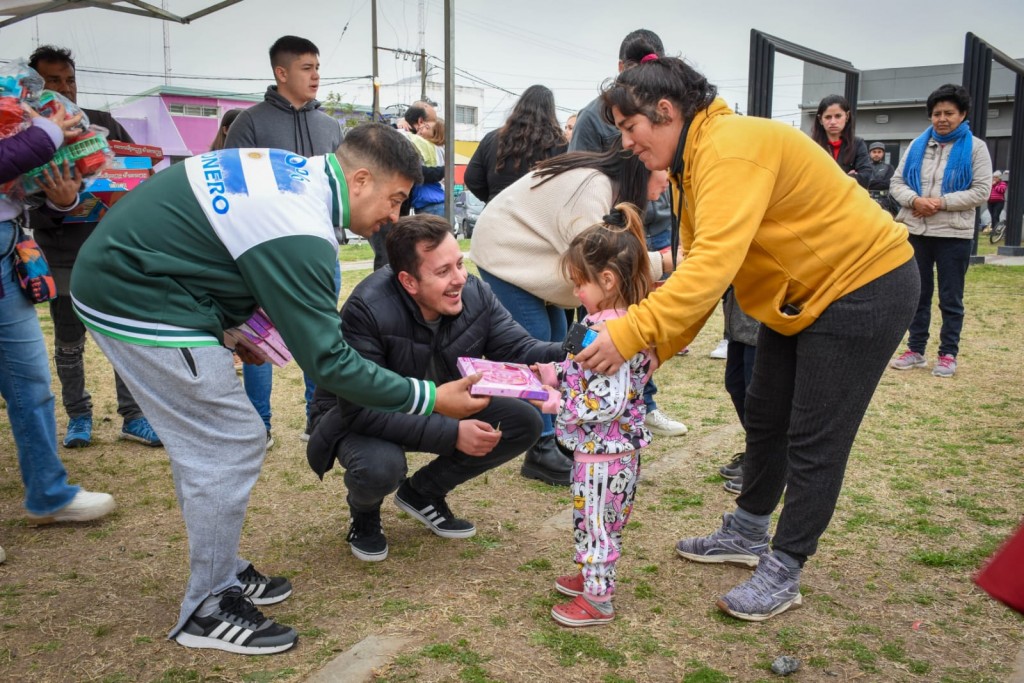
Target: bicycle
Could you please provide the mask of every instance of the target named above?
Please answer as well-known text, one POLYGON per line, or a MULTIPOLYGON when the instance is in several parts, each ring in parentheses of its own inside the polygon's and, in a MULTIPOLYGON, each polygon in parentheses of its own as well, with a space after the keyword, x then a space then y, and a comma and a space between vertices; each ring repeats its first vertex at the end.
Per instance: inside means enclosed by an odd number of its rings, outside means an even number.
POLYGON ((989 235, 990 244, 996 244, 1002 240, 1005 234, 1006 226, 1005 220, 1001 220, 997 224, 992 226, 989 235))

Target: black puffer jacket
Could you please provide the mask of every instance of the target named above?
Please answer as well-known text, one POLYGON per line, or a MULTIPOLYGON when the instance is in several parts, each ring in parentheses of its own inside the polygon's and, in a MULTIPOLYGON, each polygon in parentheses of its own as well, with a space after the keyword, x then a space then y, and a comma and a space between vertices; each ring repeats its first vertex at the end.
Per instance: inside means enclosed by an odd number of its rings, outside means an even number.
MULTIPOLYGON (((357 286, 347 300, 341 311, 344 336, 349 345, 364 357, 401 375, 443 383, 460 378, 456 360, 461 356, 477 357, 528 364, 560 360, 565 357, 559 343, 538 341, 513 320, 485 283, 471 274, 462 292, 463 310, 459 316, 443 316, 436 330, 425 322, 417 305, 401 286, 389 266, 373 273, 357 286)), ((434 413, 428 416, 377 412, 346 401, 318 388, 312 418, 314 428, 307 446, 307 458, 311 467, 320 477, 332 468, 338 443, 350 432, 387 439, 409 450, 441 454, 453 453, 457 437, 458 420, 434 413)))

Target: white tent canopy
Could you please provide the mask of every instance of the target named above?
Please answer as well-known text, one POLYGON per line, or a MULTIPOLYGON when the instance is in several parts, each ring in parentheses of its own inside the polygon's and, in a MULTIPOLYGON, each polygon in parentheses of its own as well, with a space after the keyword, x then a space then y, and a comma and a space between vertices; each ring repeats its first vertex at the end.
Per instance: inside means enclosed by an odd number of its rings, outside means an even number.
POLYGON ((75 9, 98 8, 141 16, 187 24, 192 21, 242 1, 243 0, 223 0, 185 16, 179 16, 151 3, 140 0, 57 0, 28 2, 24 0, 0 0, 0 17, 9 17, 0 22, 1 28, 41 14, 75 9))

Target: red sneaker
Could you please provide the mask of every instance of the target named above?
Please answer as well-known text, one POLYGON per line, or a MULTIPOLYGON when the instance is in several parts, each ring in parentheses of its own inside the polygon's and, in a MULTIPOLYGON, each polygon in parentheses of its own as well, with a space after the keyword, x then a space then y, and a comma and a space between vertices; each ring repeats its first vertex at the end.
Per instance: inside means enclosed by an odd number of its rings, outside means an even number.
POLYGON ((584 579, 581 573, 577 573, 558 577, 555 581, 555 589, 562 594, 572 597, 580 595, 584 592, 584 579))
POLYGON ((584 596, 578 595, 570 602, 554 606, 551 611, 553 619, 564 626, 577 627, 599 625, 609 623, 614 619, 614 613, 604 614, 588 602, 584 596))

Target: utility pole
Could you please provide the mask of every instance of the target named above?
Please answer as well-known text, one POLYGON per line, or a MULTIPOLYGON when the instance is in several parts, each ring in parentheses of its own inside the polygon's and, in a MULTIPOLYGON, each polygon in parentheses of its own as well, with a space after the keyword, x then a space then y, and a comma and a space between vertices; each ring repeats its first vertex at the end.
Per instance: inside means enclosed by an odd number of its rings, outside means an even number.
POLYGON ((380 117, 380 84, 378 62, 377 37, 377 4, 376 0, 371 0, 371 31, 372 53, 372 73, 373 95, 373 103, 372 108, 374 122, 379 121, 380 117))
POLYGON ((418 26, 419 32, 418 36, 419 40, 421 87, 420 100, 427 101, 426 81, 427 83, 426 63, 425 40, 426 8, 426 0, 419 0, 418 11, 418 26))
POLYGON ((420 98, 423 102, 427 100, 427 75, 426 54, 425 49, 421 49, 420 56, 421 87, 421 93, 420 98))
MULTIPOLYGON (((169 25, 169 21, 163 20, 163 40, 164 62, 164 79, 165 85, 170 86, 170 81, 171 63, 169 25)), ((162 0, 161 7, 165 12, 167 9, 167 0, 162 0)))
POLYGON ((456 127, 454 77, 454 27, 455 23, 454 0, 445 0, 444 7, 444 20, 445 30, 444 41, 445 79, 444 83, 445 89, 444 97, 445 103, 444 111, 448 121, 446 126, 445 145, 445 217, 451 222, 454 184, 455 131, 456 127))

